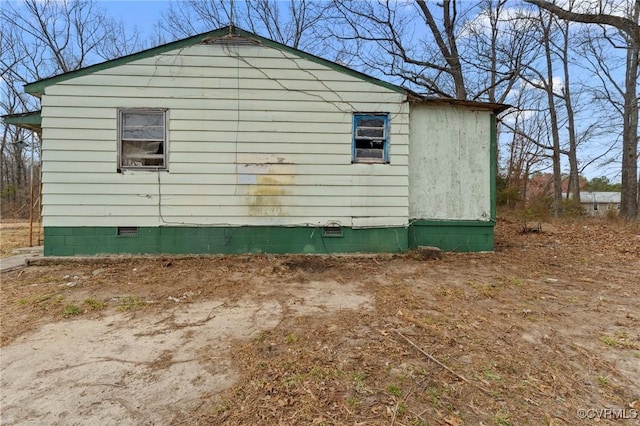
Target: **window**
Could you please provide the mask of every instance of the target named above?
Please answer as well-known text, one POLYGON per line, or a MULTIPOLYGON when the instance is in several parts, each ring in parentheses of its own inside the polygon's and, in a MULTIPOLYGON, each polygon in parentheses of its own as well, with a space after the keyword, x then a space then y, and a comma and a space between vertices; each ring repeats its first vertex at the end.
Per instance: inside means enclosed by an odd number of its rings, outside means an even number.
POLYGON ((593 209, 595 211, 599 210, 598 209, 598 204, 594 204, 593 209))
POLYGON ((353 121, 353 133, 352 162, 365 163, 389 163, 389 119, 388 114, 354 114, 353 121))
POLYGON ((167 136, 166 127, 166 109, 119 109, 119 169, 166 169, 167 136))

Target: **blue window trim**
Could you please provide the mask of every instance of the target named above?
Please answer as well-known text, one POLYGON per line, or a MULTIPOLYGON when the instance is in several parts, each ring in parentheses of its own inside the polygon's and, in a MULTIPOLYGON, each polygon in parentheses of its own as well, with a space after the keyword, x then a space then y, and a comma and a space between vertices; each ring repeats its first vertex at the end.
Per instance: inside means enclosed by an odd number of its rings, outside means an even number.
POLYGON ((352 163, 377 164, 387 164, 390 162, 389 157, 390 133, 389 124, 389 113, 353 113, 352 134, 352 163), (384 118, 384 129, 383 150, 383 157, 381 161, 364 160, 356 158, 356 141, 358 122, 365 119, 371 119, 373 118, 384 118))

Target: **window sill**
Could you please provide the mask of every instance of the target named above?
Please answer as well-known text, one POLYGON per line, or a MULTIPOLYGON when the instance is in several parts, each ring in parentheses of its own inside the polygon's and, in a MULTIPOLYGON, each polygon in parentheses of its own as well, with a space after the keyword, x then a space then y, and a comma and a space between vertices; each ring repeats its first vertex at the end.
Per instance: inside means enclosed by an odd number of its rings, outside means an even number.
POLYGON ((168 173, 169 171, 168 169, 162 168, 163 169, 157 168, 119 168, 121 169, 117 169, 117 173, 122 174, 147 174, 150 172, 164 172, 168 173))
POLYGON ((352 164, 390 164, 390 162, 388 161, 383 160, 379 159, 357 159, 359 160, 354 160, 353 159, 352 164))

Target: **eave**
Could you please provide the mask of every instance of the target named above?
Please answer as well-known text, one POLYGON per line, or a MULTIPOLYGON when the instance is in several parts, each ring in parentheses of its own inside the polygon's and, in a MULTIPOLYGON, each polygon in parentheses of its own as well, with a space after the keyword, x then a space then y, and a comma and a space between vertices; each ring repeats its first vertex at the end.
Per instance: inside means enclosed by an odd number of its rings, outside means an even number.
POLYGON ((8 125, 12 125, 32 131, 40 133, 42 130, 41 122, 42 122, 41 112, 40 110, 34 111, 22 113, 10 114, 2 116, 4 123, 8 125))
POLYGON ((433 104, 445 104, 468 107, 468 108, 482 110, 488 110, 498 114, 512 107, 511 105, 498 103, 494 103, 479 101, 474 101, 451 98, 443 97, 436 97, 419 94, 415 92, 409 92, 408 98, 410 102, 416 103, 433 104))

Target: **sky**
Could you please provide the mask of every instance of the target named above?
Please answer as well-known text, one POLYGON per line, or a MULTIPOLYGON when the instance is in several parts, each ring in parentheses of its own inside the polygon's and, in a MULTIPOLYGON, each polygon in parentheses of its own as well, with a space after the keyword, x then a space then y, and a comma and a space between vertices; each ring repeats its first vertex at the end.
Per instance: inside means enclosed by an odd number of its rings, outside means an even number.
POLYGON ((145 38, 153 34, 153 26, 161 17, 162 12, 169 8, 170 0, 140 0, 136 1, 122 0, 102 0, 97 3, 108 12, 112 16, 117 19, 121 18, 124 22, 126 26, 131 27, 137 26, 143 33, 145 38))

